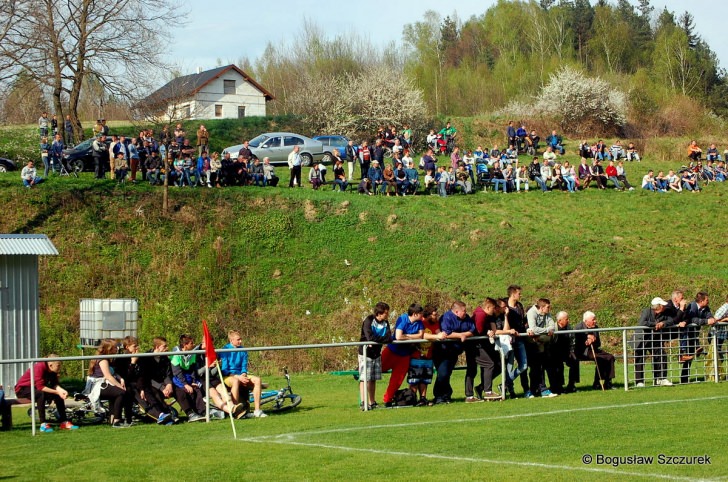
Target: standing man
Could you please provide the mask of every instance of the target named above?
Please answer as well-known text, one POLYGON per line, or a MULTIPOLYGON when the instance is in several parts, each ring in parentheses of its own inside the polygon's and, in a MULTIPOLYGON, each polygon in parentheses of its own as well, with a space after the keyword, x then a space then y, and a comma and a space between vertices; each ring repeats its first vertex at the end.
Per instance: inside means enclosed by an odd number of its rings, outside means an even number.
MULTIPOLYGON (((465 349, 465 341, 477 332, 473 321, 466 311, 466 304, 460 301, 452 303, 451 309, 442 316, 440 320, 441 331, 446 334, 446 338, 454 341, 435 345, 434 360, 437 370, 437 376, 433 391, 434 403, 450 403, 453 391, 450 382, 451 375, 459 356, 465 349)), ((465 395, 473 396, 473 392, 465 395)))
POLYGON ((63 151, 65 147, 62 139, 60 134, 56 134, 49 150, 49 154, 52 170, 57 173, 61 171, 61 165, 63 157, 63 151))
POLYGON ((709 298, 706 292, 701 291, 696 294, 695 300, 690 303, 685 310, 685 319, 678 325, 681 329, 680 334, 680 361, 682 364, 681 379, 681 383, 689 383, 689 378, 690 368, 693 360, 705 350, 698 345, 698 339, 700 332, 700 327, 707 324, 711 326, 715 324, 716 320, 713 316, 709 304, 709 298))
POLYGON ((541 298, 529 310, 526 315, 528 326, 527 333, 530 338, 526 346, 528 362, 530 369, 530 388, 527 398, 533 398, 538 394, 545 399, 557 396, 545 387, 545 372, 548 371, 549 379, 553 376, 550 354, 550 344, 557 327, 550 314, 551 304, 549 299, 541 298))
POLYGON ((664 329, 673 326, 673 320, 667 313, 666 309, 667 303, 661 297, 654 297, 651 302, 651 306, 642 310, 638 324, 645 328, 640 332, 636 331, 634 335, 635 351, 635 377, 636 387, 644 387, 644 364, 648 351, 652 357, 655 385, 662 386, 673 386, 672 382, 667 377, 667 362, 663 344, 669 339, 669 330, 664 329))
POLYGON ((47 112, 43 112, 39 119, 38 120, 39 134, 41 138, 43 137, 47 137, 48 135, 48 131, 49 121, 47 112))
POLYGON ((466 394, 474 389, 475 394, 466 398, 466 403, 487 400, 497 400, 501 398, 499 394, 493 391, 493 379, 501 372, 500 357, 496 350, 495 337, 498 328, 497 323, 499 317, 505 313, 498 305, 496 300, 492 298, 486 298, 481 305, 474 310, 473 315, 477 336, 488 336, 489 340, 481 340, 476 343, 468 343, 468 350, 471 354, 467 358, 471 359, 472 363, 466 372, 466 394), (477 372, 477 367, 481 368, 480 384, 473 388, 473 380, 477 372))
POLYGON ((300 154, 300 148, 297 144, 291 152, 288 157, 288 164, 291 171, 289 183, 289 188, 293 188, 296 182, 298 187, 302 187, 301 181, 301 177, 302 161, 300 154))
POLYGON ((74 145, 74 136, 73 125, 70 116, 71 115, 67 115, 64 121, 65 141, 67 145, 74 145))
MULTIPOLYGON (((395 393, 399 388, 406 377, 409 369, 412 354, 418 347, 413 344, 397 344, 391 343, 382 350, 382 371, 392 370, 388 386, 385 392, 383 399, 386 407, 392 407, 395 393)), ((394 340, 409 340, 422 339, 424 334, 423 317, 423 307, 418 303, 413 303, 409 307, 407 312, 400 315, 395 324, 394 340)))
POLYGON ((197 137, 198 157, 202 156, 202 152, 208 150, 209 138, 209 133, 206 128, 202 123, 198 129, 197 133, 197 137))
POLYGON ((95 170, 95 179, 103 179, 105 171, 105 164, 108 154, 107 152, 106 137, 103 133, 101 136, 94 139, 92 143, 92 155, 94 160, 95 170))
POLYGON ((552 360, 554 367, 554 376, 555 380, 551 380, 551 391, 558 394, 567 393, 574 393, 576 390, 575 385, 580 381, 579 364, 575 351, 576 336, 572 333, 560 333, 560 332, 573 330, 569 323, 569 314, 565 311, 560 311, 556 316, 557 331, 552 344, 552 360), (564 365, 568 367, 569 371, 568 384, 564 389, 564 365))
POLYGON ((357 158, 357 151, 354 145, 353 140, 349 140, 347 145, 345 149, 345 157, 347 161, 348 169, 348 182, 351 183, 353 176, 355 159, 357 158))
MULTIPOLYGON (((603 382, 605 391, 613 389, 612 380, 615 376, 615 357, 611 354, 601 350, 601 341, 598 331, 588 331, 576 334, 576 352, 579 359, 594 361, 597 367, 595 371, 594 381, 592 387, 596 390, 600 389, 603 382)), ((574 328, 577 330, 593 330, 598 327, 596 323, 596 315, 590 311, 586 311, 583 315, 583 321, 574 328)))

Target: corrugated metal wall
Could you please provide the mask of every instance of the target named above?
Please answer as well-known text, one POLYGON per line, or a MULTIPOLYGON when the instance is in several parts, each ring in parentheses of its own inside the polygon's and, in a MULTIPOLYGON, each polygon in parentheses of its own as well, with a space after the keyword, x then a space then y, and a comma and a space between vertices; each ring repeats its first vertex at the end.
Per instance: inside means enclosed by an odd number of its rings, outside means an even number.
MULTIPOLYGON (((0 255, 0 359, 12 359, 34 357, 39 356, 39 328, 38 259, 36 255, 12 256, 0 255)), ((14 394, 13 386, 28 366, 0 364, 0 384, 4 385, 6 393, 14 394)))

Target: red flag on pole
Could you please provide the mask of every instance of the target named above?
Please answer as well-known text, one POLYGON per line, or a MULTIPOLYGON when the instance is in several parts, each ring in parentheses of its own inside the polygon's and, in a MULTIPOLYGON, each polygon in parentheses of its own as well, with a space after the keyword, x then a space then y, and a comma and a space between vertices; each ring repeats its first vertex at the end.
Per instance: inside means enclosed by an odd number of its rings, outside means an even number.
POLYGON ((217 360, 213 342, 209 332, 207 324, 205 320, 203 320, 203 335, 205 346, 206 366, 212 366, 217 360))

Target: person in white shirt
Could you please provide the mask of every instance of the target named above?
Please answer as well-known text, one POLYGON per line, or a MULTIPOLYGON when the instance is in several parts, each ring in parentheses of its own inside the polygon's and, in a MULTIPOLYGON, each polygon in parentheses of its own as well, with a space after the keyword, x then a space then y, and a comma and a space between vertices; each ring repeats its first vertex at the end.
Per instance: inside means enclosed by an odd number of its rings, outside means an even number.
POLYGON ((37 176, 37 172, 35 167, 33 161, 29 161, 26 166, 22 169, 21 174, 21 178, 25 187, 30 189, 34 186, 43 182, 43 178, 37 176))

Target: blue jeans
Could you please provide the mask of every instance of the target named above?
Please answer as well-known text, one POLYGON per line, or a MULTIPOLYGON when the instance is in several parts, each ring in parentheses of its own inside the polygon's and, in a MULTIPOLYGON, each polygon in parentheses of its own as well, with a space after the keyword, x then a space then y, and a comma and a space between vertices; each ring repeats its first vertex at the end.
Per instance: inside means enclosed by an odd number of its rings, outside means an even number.
MULTIPOLYGON (((38 177, 36 176, 33 180, 33 184, 38 184, 42 183, 44 179, 42 177, 38 177)), ((27 180, 28 179, 23 179, 23 183, 25 187, 31 187, 31 181, 27 180)))
POLYGON ((335 184, 339 186, 339 190, 342 192, 346 191, 346 190, 348 186, 348 182, 344 180, 340 179, 335 179, 335 184))
POLYGON ((436 400, 446 400, 451 398, 453 390, 450 384, 450 379, 454 368, 457 362, 457 357, 446 357, 440 360, 436 360, 437 377, 434 384, 433 391, 433 395, 436 400))
POLYGON ((496 192, 498 191, 498 187, 501 183, 502 184, 504 194, 506 191, 506 183, 505 179, 494 179, 492 180, 494 187, 494 191, 496 192))
POLYGON ((575 190, 575 180, 573 176, 564 176, 563 178, 567 185, 567 188, 569 192, 574 192, 575 190))
POLYGON ((443 182, 444 183, 439 183, 439 195, 442 197, 447 197, 447 184, 443 182))
POLYGON ((622 187, 617 178, 618 177, 612 176, 608 178, 614 183, 614 185, 617 189, 621 189, 622 187))
POLYGON ((517 340, 512 343, 512 349, 508 354, 506 358, 506 388, 509 390, 513 390, 513 381, 522 373, 527 370, 527 358, 525 345, 517 340), (518 362, 518 366, 514 369, 514 361, 518 362))
POLYGON ((541 178, 541 177, 537 176, 534 178, 537 183, 543 192, 545 192, 549 189, 548 188, 545 181, 541 178))

